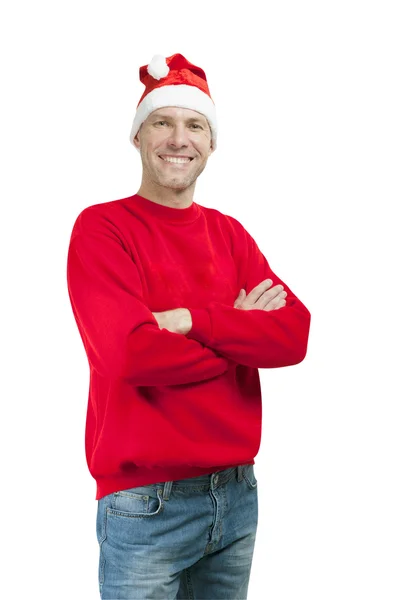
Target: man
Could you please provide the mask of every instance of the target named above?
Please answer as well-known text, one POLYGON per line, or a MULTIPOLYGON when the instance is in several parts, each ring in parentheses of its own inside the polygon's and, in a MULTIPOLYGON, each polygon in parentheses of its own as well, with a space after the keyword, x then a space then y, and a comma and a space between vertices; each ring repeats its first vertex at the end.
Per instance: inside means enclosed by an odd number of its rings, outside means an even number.
POLYGON ((68 252, 67 279, 72 308, 91 368, 85 439, 87 465, 97 484, 97 536, 100 548, 99 586, 102 599, 244 599, 247 595, 258 517, 257 482, 253 467, 261 440, 261 396, 258 369, 299 364, 306 355, 310 318, 308 310, 271 269, 252 237, 235 218, 193 202, 196 181, 216 147, 217 131, 216 114, 204 71, 177 54, 167 58, 157 55, 138 71, 146 88, 137 107, 130 138, 141 157, 143 170, 140 190, 133 196, 84 208, 74 224, 68 252))

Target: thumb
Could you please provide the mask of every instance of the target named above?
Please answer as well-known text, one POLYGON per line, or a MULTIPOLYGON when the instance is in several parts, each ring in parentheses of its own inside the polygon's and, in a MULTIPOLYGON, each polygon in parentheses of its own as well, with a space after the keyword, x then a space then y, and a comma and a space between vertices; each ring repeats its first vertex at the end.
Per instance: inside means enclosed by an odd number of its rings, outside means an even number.
POLYGON ((234 304, 234 307, 237 307, 242 301, 246 295, 246 293, 244 289, 242 287, 237 298, 234 304))

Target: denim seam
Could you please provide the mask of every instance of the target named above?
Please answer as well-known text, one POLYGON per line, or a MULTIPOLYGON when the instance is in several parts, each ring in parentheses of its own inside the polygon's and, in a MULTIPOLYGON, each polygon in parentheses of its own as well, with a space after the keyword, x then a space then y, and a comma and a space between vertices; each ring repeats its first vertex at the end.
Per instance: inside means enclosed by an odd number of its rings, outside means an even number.
POLYGON ((102 548, 103 544, 107 537, 107 508, 106 506, 103 512, 102 529, 102 536, 99 543, 100 549, 100 553, 99 576, 99 582, 100 588, 104 582, 104 578, 105 566, 106 560, 103 551, 102 553, 102 548))
POLYGON ((193 587, 191 578, 190 574, 190 570, 188 569, 189 568, 185 569, 185 576, 187 585, 188 595, 188 600, 193 600, 194 598, 193 587))

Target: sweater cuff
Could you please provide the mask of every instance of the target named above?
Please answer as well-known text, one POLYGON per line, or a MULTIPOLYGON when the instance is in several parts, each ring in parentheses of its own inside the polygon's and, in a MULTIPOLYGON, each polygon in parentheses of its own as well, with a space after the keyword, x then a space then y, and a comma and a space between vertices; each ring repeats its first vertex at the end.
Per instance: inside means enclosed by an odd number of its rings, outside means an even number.
POLYGON ((192 322, 192 328, 186 335, 188 338, 197 340, 198 341, 207 346, 211 341, 212 333, 211 323, 209 313, 207 309, 194 308, 188 308, 191 314, 192 322))

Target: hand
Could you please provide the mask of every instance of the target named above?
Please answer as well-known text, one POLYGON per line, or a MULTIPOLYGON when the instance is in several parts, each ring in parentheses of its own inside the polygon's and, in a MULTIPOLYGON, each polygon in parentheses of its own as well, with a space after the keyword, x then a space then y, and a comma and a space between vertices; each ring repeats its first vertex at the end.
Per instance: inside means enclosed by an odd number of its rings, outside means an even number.
POLYGON ((254 310, 256 309, 269 311, 278 309, 285 306, 286 302, 285 298, 287 295, 282 285, 278 285, 271 287, 273 282, 270 278, 259 283, 247 296, 245 290, 241 289, 239 294, 234 303, 234 307, 243 310, 254 310))
POLYGON ((179 308, 166 311, 152 313, 159 325, 159 329, 166 329, 171 332, 185 335, 192 329, 192 320, 190 311, 185 308, 179 308))

